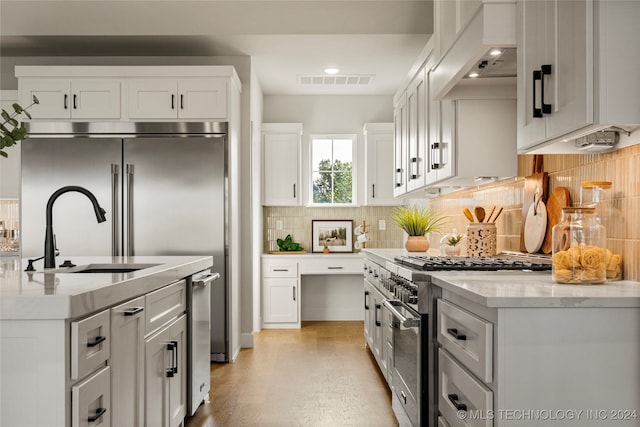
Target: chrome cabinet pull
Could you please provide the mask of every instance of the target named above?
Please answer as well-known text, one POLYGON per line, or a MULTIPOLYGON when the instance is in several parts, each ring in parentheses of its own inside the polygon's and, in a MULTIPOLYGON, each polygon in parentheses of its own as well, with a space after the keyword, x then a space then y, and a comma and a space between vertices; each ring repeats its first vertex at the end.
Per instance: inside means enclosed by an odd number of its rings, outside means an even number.
POLYGON ((215 280, 219 279, 221 274, 217 273, 210 273, 212 274, 207 274, 193 279, 192 284, 192 286, 196 287, 197 286, 201 287, 205 287, 215 280))
POLYGON ((344 268, 341 266, 329 266, 328 269, 331 270, 339 270, 344 268))

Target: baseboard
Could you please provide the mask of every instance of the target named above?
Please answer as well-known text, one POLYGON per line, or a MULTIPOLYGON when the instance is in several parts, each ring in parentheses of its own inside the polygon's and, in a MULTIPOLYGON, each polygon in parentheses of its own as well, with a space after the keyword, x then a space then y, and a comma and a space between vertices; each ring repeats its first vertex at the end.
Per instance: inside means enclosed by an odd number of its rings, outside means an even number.
POLYGON ((253 333, 244 333, 240 334, 240 347, 243 348, 253 348, 254 346, 254 338, 253 333))

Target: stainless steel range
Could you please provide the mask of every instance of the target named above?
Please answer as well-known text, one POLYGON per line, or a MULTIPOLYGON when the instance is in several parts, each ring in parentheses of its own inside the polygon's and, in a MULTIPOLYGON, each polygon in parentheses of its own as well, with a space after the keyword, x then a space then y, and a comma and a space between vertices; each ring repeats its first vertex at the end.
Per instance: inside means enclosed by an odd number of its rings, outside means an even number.
POLYGON ((400 425, 425 426, 437 425, 436 378, 428 373, 436 372, 435 314, 435 301, 439 297, 430 285, 430 272, 462 270, 471 271, 494 271, 507 270, 530 271, 551 271, 551 263, 549 258, 530 256, 517 253, 504 253, 497 257, 485 258, 443 257, 431 257, 423 255, 396 255, 391 262, 389 257, 375 257, 367 253, 365 264, 365 334, 376 358, 392 390, 392 406, 400 425), (376 333, 380 336, 384 346, 376 345, 376 333))

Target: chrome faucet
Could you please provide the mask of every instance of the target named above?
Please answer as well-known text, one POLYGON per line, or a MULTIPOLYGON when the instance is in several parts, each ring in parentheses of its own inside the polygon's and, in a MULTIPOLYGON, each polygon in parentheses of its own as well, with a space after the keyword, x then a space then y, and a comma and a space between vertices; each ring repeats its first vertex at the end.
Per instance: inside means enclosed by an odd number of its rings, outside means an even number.
POLYGON ((58 197, 67 192, 75 191, 83 194, 88 197, 93 205, 98 223, 106 222, 106 212, 99 204, 95 196, 88 190, 79 186, 65 186, 55 191, 50 197, 47 203, 46 210, 46 224, 44 256, 44 268, 55 268, 56 245, 55 242, 55 237, 52 226, 52 215, 53 205, 58 197))

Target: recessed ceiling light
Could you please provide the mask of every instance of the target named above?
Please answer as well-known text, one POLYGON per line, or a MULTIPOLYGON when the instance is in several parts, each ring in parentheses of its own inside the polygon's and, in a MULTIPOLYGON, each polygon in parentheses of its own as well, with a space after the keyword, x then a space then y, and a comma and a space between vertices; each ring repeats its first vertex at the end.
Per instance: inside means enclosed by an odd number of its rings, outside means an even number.
POLYGON ((498 49, 495 49, 490 52, 490 55, 494 56, 498 56, 502 54, 502 50, 498 49))
POLYGON ((473 72, 469 74, 468 77, 473 78, 479 77, 479 73, 475 72, 473 72))
POLYGON ((338 73, 340 70, 337 68, 327 68, 323 71, 327 74, 333 75, 338 73))

